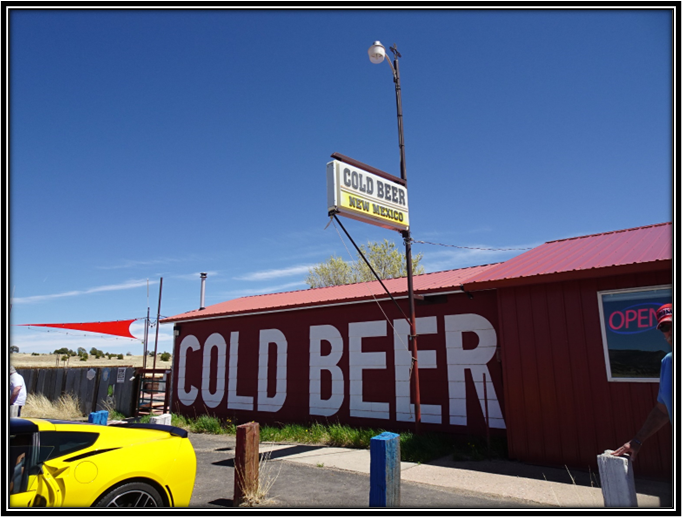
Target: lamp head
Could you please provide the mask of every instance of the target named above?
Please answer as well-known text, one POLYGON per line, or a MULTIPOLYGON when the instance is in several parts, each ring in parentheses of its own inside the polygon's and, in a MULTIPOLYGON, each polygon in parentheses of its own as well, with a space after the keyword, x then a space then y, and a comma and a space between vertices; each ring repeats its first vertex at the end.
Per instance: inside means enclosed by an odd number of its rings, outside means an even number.
POLYGON ((386 51, 384 46, 379 41, 375 41, 372 46, 368 50, 369 58, 372 63, 376 64, 381 63, 384 59, 386 55, 386 51))

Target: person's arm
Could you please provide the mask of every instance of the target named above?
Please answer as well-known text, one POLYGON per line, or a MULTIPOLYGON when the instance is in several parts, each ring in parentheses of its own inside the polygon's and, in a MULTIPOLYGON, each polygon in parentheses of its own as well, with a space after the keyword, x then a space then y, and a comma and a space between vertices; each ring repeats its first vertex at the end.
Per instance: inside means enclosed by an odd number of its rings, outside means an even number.
POLYGON ((14 403, 18 396, 21 390, 22 386, 23 385, 18 385, 13 388, 10 399, 10 405, 14 403))
POLYGON ((611 454, 619 456, 629 455, 632 461, 634 461, 642 445, 642 443, 659 430, 669 419, 667 407, 658 401, 649 414, 642 427, 632 440, 627 442, 611 454))

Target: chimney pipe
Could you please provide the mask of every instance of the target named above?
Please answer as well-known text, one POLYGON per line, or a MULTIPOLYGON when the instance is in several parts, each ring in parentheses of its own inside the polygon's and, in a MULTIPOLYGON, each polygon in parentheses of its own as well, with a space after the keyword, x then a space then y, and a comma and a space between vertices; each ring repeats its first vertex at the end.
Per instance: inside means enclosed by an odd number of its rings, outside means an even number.
POLYGON ((203 310, 205 307, 205 283, 207 275, 207 274, 202 272, 201 274, 200 272, 201 282, 201 289, 200 302, 200 306, 199 310, 203 310))

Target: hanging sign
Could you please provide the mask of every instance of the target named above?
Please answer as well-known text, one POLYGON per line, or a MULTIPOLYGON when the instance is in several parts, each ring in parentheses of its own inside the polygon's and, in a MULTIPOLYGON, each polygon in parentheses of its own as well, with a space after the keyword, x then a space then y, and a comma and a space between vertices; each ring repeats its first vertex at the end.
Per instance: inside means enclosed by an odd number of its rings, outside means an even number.
POLYGON ((334 160, 327 164, 327 185, 328 211, 330 215, 338 213, 345 216, 382 227, 399 231, 405 231, 409 229, 409 215, 407 189, 399 180, 386 173, 380 175, 358 166, 359 161, 352 165, 344 161, 334 160))

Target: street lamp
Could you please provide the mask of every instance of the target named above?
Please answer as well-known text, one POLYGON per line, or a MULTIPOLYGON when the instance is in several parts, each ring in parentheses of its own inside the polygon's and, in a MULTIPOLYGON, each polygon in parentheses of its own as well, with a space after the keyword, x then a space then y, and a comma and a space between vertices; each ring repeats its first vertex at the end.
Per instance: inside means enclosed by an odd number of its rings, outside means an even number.
MULTIPOLYGON (((418 435, 420 431, 421 416, 419 383, 417 338, 415 312, 415 297, 413 287, 411 241, 410 229, 401 232, 405 243, 408 292, 410 315, 410 332, 409 341, 412 354, 411 381, 412 396, 415 406, 415 427, 418 435)), ((405 159, 402 113, 401 91, 398 59, 401 55, 394 44, 390 49, 394 57, 393 65, 390 58, 386 59, 392 71, 395 85, 399 139, 401 179, 407 182, 405 159)), ((378 40, 368 50, 369 60, 375 64, 381 63, 386 57, 386 49, 378 40)))

